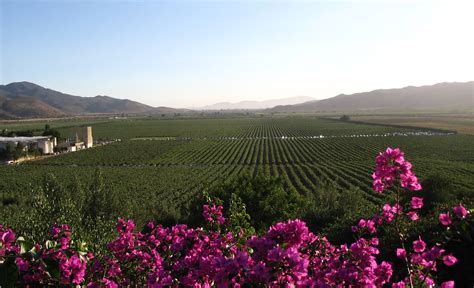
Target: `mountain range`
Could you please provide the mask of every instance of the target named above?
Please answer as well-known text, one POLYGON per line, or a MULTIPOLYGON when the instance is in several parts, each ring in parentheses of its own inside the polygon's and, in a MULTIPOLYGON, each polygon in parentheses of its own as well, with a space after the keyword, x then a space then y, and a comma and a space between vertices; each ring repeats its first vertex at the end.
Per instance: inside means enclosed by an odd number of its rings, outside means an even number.
POLYGON ((273 112, 328 112, 393 111, 421 110, 462 111, 472 111, 474 106, 474 81, 460 83, 456 82, 450 83, 440 83, 433 85, 416 87, 412 86, 396 89, 381 89, 368 92, 358 93, 347 95, 341 94, 334 97, 321 100, 316 100, 294 105, 277 106, 267 110, 273 112))
MULTIPOLYGON (((461 83, 455 82, 416 87, 412 86, 395 89, 380 89, 369 92, 357 93, 348 95, 342 94, 322 100, 311 100, 311 97, 303 96, 263 101, 244 101, 236 103, 230 103, 224 102, 198 108, 195 110, 235 110, 254 109, 272 113, 305 112, 347 112, 404 111, 423 111, 472 112, 474 107, 474 81, 461 83)), ((39 118, 46 118, 95 114, 142 114, 142 115, 192 112, 192 110, 163 107, 154 107, 126 99, 119 99, 107 96, 84 97, 71 95, 53 90, 28 82, 15 82, 7 85, 0 85, 0 119, 39 118)))
POLYGON ((315 99, 308 96, 296 96, 294 97, 285 98, 279 99, 275 99, 260 101, 241 101, 236 103, 226 102, 222 102, 202 107, 194 108, 196 110, 243 110, 247 109, 250 110, 254 110, 270 108, 281 105, 291 105, 310 101, 315 99))
POLYGON ((71 95, 45 88, 30 82, 15 82, 7 85, 0 85, 0 118, 44 118, 68 116, 92 114, 140 114, 147 113, 151 114, 158 113, 170 113, 183 112, 183 110, 164 107, 154 107, 130 100, 126 99, 119 99, 106 96, 84 97, 71 95))

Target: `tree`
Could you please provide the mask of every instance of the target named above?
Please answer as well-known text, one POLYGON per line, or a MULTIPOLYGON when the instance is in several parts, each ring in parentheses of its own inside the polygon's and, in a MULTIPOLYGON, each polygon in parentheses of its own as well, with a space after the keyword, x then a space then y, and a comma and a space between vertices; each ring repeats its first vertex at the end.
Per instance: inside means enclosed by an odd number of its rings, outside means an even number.
POLYGON ((344 121, 350 121, 350 117, 347 115, 342 115, 339 119, 339 120, 344 121))
POLYGON ((45 130, 42 135, 45 136, 51 136, 55 137, 59 139, 61 135, 59 131, 55 129, 47 129, 49 130, 45 130))
POLYGON ((18 142, 14 150, 13 155, 13 159, 16 160, 20 158, 26 154, 24 150, 25 148, 24 144, 23 144, 20 142, 18 142))
POLYGON ((7 144, 4 149, 0 149, 0 158, 6 160, 13 160, 14 158, 15 150, 15 146, 11 143, 7 143, 7 144))
POLYGON ((12 131, 15 135, 13 136, 15 136, 32 137, 34 134, 32 130, 27 130, 23 131, 18 131, 14 132, 12 131))

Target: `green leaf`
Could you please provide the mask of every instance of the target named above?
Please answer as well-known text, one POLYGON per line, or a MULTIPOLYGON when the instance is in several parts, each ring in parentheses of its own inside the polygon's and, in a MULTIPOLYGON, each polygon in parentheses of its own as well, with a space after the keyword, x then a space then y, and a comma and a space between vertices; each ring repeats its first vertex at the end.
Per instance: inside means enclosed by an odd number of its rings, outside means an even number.
POLYGON ((34 244, 32 241, 26 240, 22 237, 19 237, 17 240, 17 241, 20 245, 21 248, 20 253, 21 254, 27 253, 28 252, 32 252, 33 248, 34 248, 34 244))
POLYGON ((43 259, 43 263, 44 262, 46 267, 46 271, 54 278, 58 280, 60 280, 60 273, 59 264, 57 261, 50 259, 43 259))
POLYGON ((76 244, 77 250, 79 252, 83 252, 87 253, 88 251, 87 243, 86 242, 78 241, 74 244, 76 244))
POLYGON ((48 240, 47 240, 45 244, 45 248, 47 249, 51 249, 57 246, 57 242, 56 241, 48 240))

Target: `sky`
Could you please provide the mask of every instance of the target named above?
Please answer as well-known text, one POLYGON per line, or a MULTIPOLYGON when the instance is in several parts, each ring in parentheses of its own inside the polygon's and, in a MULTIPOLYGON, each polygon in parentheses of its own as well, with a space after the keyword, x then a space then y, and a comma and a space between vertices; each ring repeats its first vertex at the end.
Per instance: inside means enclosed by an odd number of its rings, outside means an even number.
POLYGON ((118 98, 127 98, 154 106, 195 107, 221 102, 235 102, 245 100, 264 100, 300 96, 309 96, 319 99, 382 88, 429 85, 441 82, 462 82, 474 80, 474 16, 474 1, 356 1, 346 2, 332 1, 306 2, 262 1, 166 1, 44 1, 0 0, 0 84, 21 81, 27 81, 69 94, 84 96, 106 95, 118 98))

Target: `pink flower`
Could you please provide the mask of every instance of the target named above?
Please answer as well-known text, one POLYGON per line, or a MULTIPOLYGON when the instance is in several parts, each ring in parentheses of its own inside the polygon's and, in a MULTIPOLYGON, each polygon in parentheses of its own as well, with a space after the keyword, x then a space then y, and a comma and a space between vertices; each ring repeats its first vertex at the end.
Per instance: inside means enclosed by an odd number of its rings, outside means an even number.
POLYGON ((435 285, 435 283, 433 279, 429 277, 426 277, 425 279, 425 283, 427 287, 434 287, 435 285))
POLYGON ((15 263, 20 271, 25 272, 27 272, 30 267, 29 262, 20 257, 19 257, 15 259, 15 263))
POLYGON ((396 214, 401 214, 403 210, 402 206, 400 204, 396 203, 391 209, 392 212, 396 214))
POLYGON ((453 288, 455 287, 454 283, 455 285, 454 281, 445 281, 447 282, 443 282, 441 285, 441 288, 453 288))
POLYGON ((398 258, 402 259, 406 257, 406 250, 402 248, 397 248, 396 250, 396 254, 398 258))
POLYGON ((452 222, 449 212, 447 213, 443 213, 439 214, 439 221, 442 225, 447 226, 451 224, 452 222))
POLYGON ((421 186, 419 183, 418 179, 411 170, 412 164, 405 160, 403 152, 398 148, 393 149, 389 147, 385 151, 380 153, 376 158, 376 167, 374 173, 372 174, 373 182, 373 189, 377 192, 381 193, 387 188, 391 187, 395 180, 399 177, 401 187, 409 189, 411 191, 421 190, 421 186))
POLYGON ((443 263, 448 266, 451 266, 457 263, 457 258, 452 255, 447 255, 443 257, 443 263))
POLYGON ((415 221, 419 219, 419 217, 417 213, 412 211, 410 212, 408 212, 407 215, 408 216, 410 220, 415 221))
POLYGON ((225 223, 225 219, 222 215, 223 206, 219 205, 220 206, 214 205, 203 205, 203 216, 206 220, 207 221, 211 223, 215 222, 221 225, 225 223))
POLYGON ((413 243, 413 248, 415 252, 420 253, 424 251, 426 247, 426 243, 420 237, 419 240, 415 240, 413 243))
POLYGON ((61 231, 60 227, 58 226, 60 225, 53 225, 50 229, 50 235, 54 237, 57 237, 61 231))
POLYGON ((374 191, 381 193, 384 191, 385 187, 385 186, 381 180, 379 179, 375 179, 373 183, 373 187, 374 191))
POLYGON ((467 210, 462 204, 458 204, 460 205, 453 207, 453 210, 456 216, 462 219, 466 217, 469 212, 467 210))
POLYGON ((372 245, 377 246, 379 245, 379 239, 377 237, 373 237, 370 241, 372 245))
POLYGON ((367 220, 367 226, 366 226, 369 233, 373 234, 376 233, 375 222, 371 220, 367 220))
POLYGON ((423 207, 423 198, 419 197, 412 197, 410 204, 411 204, 411 208, 414 209, 419 209, 423 207))
POLYGON ((401 281, 399 282, 397 282, 392 284, 392 288, 404 288, 406 287, 405 282, 401 281))
POLYGON ((400 174, 401 187, 409 189, 411 191, 418 191, 422 189, 420 183, 419 185, 418 179, 410 170, 408 173, 404 173, 400 174))
POLYGON ((1 235, 1 241, 4 243, 11 243, 15 241, 16 236, 14 232, 10 229, 9 229, 1 235))

